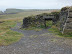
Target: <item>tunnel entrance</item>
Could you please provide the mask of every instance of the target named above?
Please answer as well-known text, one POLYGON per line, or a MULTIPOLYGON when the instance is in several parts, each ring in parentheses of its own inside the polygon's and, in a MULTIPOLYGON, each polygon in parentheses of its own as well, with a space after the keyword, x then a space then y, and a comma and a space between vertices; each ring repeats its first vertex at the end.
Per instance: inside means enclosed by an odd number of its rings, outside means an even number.
POLYGON ((45 28, 50 27, 54 24, 55 20, 55 16, 53 15, 49 15, 47 16, 43 16, 44 22, 44 24, 45 28))
POLYGON ((53 25, 53 21, 51 20, 47 20, 46 23, 46 27, 44 28, 49 28, 53 25))

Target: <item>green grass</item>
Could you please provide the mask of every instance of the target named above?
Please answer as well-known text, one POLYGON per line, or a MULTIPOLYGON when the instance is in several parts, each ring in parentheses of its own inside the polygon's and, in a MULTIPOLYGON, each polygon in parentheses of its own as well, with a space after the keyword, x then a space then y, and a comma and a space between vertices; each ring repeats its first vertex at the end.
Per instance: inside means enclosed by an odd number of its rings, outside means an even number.
POLYGON ((15 18, 22 18, 27 17, 32 15, 36 15, 44 13, 48 13, 53 12, 51 10, 49 11, 27 11, 15 14, 12 14, 0 15, 0 19, 4 19, 15 18))
POLYGON ((0 36, 0 45, 8 45, 13 43, 16 42, 21 39, 22 35, 21 33, 20 35, 20 33, 9 30, 10 31, 8 31, 0 36))
MULTIPOLYGON (((0 21, 5 21, 2 23, 0 23, 0 46, 3 45, 8 45, 18 41, 19 40, 20 40, 23 35, 23 34, 10 30, 10 28, 14 27, 15 26, 17 22, 21 22, 22 23, 23 18, 28 16, 41 14, 42 13, 49 13, 53 11, 28 11, 30 12, 25 12, 14 14, 12 14, 0 15, 0 21)), ((41 25, 41 27, 39 28, 34 27, 27 29, 29 30, 33 29, 37 31, 39 31, 43 28, 45 27, 41 25)))
MULTIPOLYGON (((3 45, 7 45, 11 44, 20 40, 23 35, 20 33, 10 30, 10 28, 14 27, 16 25, 17 21, 16 21, 18 19, 15 18, 11 19, 6 19, 8 20, 5 19, 0 21, 5 21, 2 23, 0 23, 0 46, 3 45)), ((18 20, 19 22, 23 19, 19 19, 21 20, 18 20)))
POLYGON ((52 24, 52 21, 46 21, 46 24, 48 28, 50 26, 51 28, 52 24))
MULTIPOLYGON (((21 22, 22 23, 23 18, 28 16, 35 15, 43 13, 50 13, 52 11, 28 11, 30 12, 25 12, 14 14, 12 14, 0 15, 0 21, 5 21, 2 23, 0 23, 0 45, 8 45, 18 41, 18 39, 19 41, 22 36, 23 35, 17 32, 13 31, 12 31, 9 29, 15 26, 17 22, 21 22)), ((27 30, 35 29, 33 30, 39 31, 42 29, 38 28, 32 27, 34 28, 30 28, 27 30)), ((42 25, 41 27, 43 27, 42 25)))
POLYGON ((72 37, 72 31, 71 33, 63 34, 61 33, 57 27, 53 25, 50 29, 47 30, 50 31, 52 33, 56 34, 57 36, 66 37, 72 37))
MULTIPOLYGON (((52 11, 31 11, 33 12, 30 11, 28 12, 23 12, 15 14, 12 14, 0 15, 0 21, 5 21, 2 23, 0 23, 0 45, 8 45, 18 41, 19 39, 20 41, 20 39, 23 35, 20 33, 13 31, 12 31, 9 29, 15 26, 17 22, 21 22, 22 23, 23 18, 31 15, 35 15, 43 13, 48 13, 52 11)), ((33 27, 28 29, 29 30, 33 30, 33 29, 37 31, 40 31, 42 29, 33 27)), ((42 25, 41 27, 43 27, 42 25)))
MULTIPOLYGON (((27 28, 20 28, 23 30, 30 30, 41 31, 43 29, 45 29, 45 26, 43 25, 38 26, 40 27, 31 26, 31 25, 27 28)), ((52 25, 52 21, 46 21, 46 25, 47 27, 51 27, 52 25)))
POLYGON ((27 28, 20 28, 23 30, 31 30, 40 31, 44 28, 33 27, 29 27, 27 28))

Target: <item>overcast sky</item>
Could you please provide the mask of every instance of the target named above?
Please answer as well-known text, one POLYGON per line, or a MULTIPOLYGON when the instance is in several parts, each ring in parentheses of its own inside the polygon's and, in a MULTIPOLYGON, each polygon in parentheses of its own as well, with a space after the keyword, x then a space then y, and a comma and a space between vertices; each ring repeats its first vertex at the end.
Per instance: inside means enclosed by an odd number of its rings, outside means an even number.
POLYGON ((5 10, 7 8, 12 8, 25 9, 59 9, 65 6, 71 6, 72 4, 72 0, 0 0, 0 10, 5 10))

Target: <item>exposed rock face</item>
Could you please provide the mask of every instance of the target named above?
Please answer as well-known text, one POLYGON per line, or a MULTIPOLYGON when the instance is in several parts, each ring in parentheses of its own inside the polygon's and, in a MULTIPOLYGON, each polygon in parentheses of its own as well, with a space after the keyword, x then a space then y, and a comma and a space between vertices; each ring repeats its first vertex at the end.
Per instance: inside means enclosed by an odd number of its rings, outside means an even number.
POLYGON ((68 11, 62 11, 60 14, 60 28, 61 32, 67 34, 65 33, 72 32, 72 11, 69 7, 69 9, 66 10, 68 11))

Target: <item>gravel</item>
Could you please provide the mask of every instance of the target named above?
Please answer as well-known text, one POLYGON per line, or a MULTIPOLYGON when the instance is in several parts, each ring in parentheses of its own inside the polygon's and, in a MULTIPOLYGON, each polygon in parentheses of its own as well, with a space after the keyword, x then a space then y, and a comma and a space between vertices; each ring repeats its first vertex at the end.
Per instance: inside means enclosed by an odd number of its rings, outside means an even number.
POLYGON ((24 37, 20 38, 22 39, 20 40, 19 41, 8 46, 0 46, 0 54, 72 54, 72 40, 68 38, 63 37, 59 37, 50 33, 47 29, 44 29, 40 31, 28 30, 23 30, 19 29, 21 25, 22 24, 18 22, 16 26, 17 27, 11 28, 11 30, 19 32, 24 34, 24 37))

